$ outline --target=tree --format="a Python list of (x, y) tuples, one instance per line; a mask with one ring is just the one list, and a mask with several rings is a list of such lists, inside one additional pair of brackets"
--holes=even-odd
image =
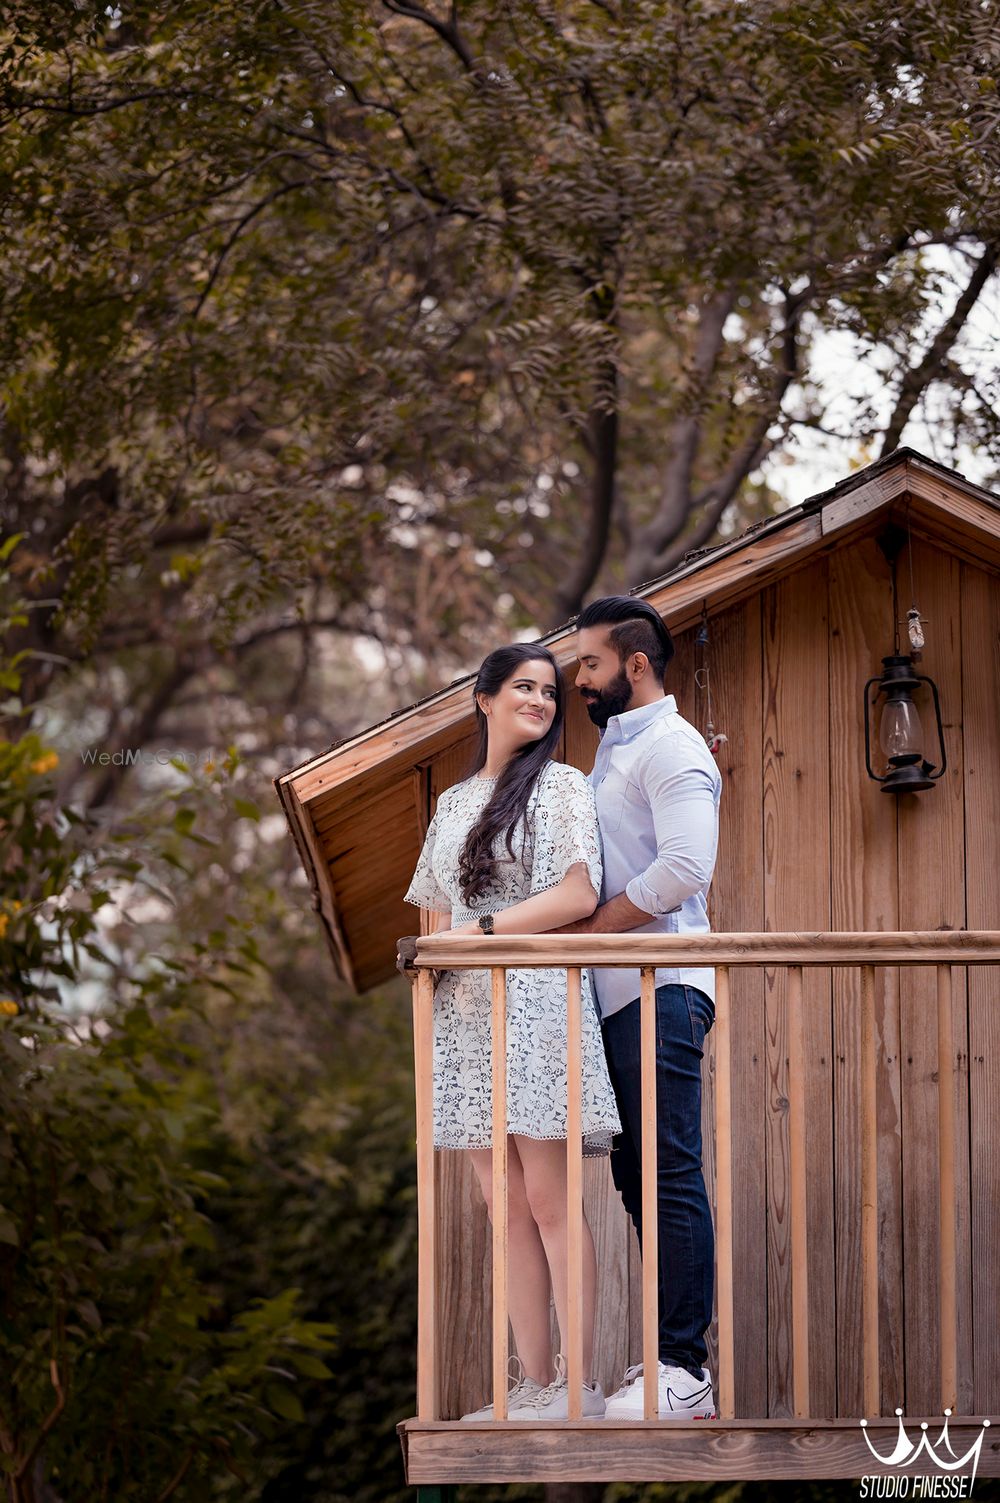
[[(263, 969), (251, 925), (230, 913), (206, 933), (204, 918), (167, 933), (158, 954), (148, 946), (154, 912), (171, 909), (157, 871), (186, 870), (174, 847), (212, 848), (212, 840), (193, 831), (198, 807), (183, 806), (164, 822), (164, 801), (113, 835), (56, 801), (52, 783), (59, 755), (30, 732), (0, 744), (0, 858), (6, 894), (0, 907), (0, 1086), (5, 1107), (0, 1132), (0, 1319), (5, 1359), (0, 1377), (0, 1471), (11, 1503), (93, 1503), (99, 1499), (205, 1500), (209, 1496), (258, 1497), (292, 1431), (305, 1421), (299, 1391), (331, 1376), (319, 1354), (330, 1350), (335, 1327), (299, 1309), (302, 1289), (283, 1283), (280, 1265), (269, 1266), (254, 1288), (220, 1287), (216, 1267), (219, 1208), (233, 1188), (219, 1167), (246, 1181), (206, 1041), (211, 1036), (212, 996), (238, 995), (235, 984)], [(17, 688), (17, 665), (3, 669), (4, 688)], [(252, 816), (238, 798), (227, 816)], [(195, 786), (189, 804), (214, 802)]]
[[(827, 398), (811, 361), (821, 332), (846, 328), (886, 370), (897, 401), (882, 434), (860, 401), (849, 424), (859, 440), (891, 449), (930, 390), (946, 405), (950, 439), (998, 450), (994, 374), (964, 367), (961, 332), (995, 270), (997, 109), (989, 12), (971, 0), (851, 0), (850, 5), (642, 0), (444, 7), (399, 0), (287, 0), (273, 6), (59, 7), (21, 2), (8, 28), (0, 111), (9, 188), (2, 298), (8, 525), (32, 530), (34, 595), (61, 601), (35, 614), (33, 646), (65, 658), (178, 637), (177, 675), (195, 673), (242, 627), (366, 634), (446, 680), (499, 626), (549, 625), (574, 611), (591, 588), (654, 577), (729, 521), (775, 507), (759, 468), (801, 423), (825, 428)], [(120, 594), (136, 615), (111, 609)]]

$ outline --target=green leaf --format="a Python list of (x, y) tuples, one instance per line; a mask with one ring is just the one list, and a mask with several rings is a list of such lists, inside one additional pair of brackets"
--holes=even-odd
[(306, 1417), (301, 1403), (297, 1395), (290, 1389), (276, 1385), (269, 1385), (265, 1390), (265, 1400), (275, 1413), (292, 1422), (301, 1423)]

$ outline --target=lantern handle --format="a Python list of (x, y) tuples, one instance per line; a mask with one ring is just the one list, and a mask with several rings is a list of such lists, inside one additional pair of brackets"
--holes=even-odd
[(926, 676), (917, 674), (917, 680), (928, 684), (932, 692), (935, 706), (937, 731), (942, 759), (940, 767), (935, 771), (928, 771), (925, 775), (931, 780), (937, 780), (943, 775), (947, 767), (946, 750), (937, 685), (934, 680)]
[(869, 714), (869, 691), (872, 685), (881, 683), (881, 676), (876, 676), (869, 679), (864, 688), (864, 716), (866, 768), (869, 776), (873, 781), (881, 782), (881, 778), (873, 771), (871, 763), (871, 756)]

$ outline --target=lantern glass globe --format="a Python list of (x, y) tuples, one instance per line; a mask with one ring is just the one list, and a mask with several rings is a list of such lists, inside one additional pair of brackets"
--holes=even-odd
[(887, 760), (892, 761), (902, 757), (918, 758), (922, 755), (923, 743), (922, 727), (918, 711), (909, 698), (890, 699), (882, 712), (879, 735), (881, 748)]

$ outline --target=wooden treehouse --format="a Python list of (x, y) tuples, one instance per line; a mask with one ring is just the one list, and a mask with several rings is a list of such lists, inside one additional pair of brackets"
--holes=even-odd
[[(463, 1154), (433, 1151), (430, 1135), (430, 967), (456, 964), (445, 937), (421, 940), (415, 999), (420, 1224), (418, 1414), (400, 1427), (409, 1482), (432, 1487), (455, 1482), (857, 1477), (878, 1472), (858, 1421), (884, 1456), (893, 1450), (897, 1409), (934, 1427), (947, 1407), (957, 1455), (982, 1435), (979, 1476), (1000, 1476), (1000, 1411), (1000, 711), (1000, 500), (911, 451), (901, 451), (731, 542), (693, 557), (640, 592), (663, 614), (678, 642), (667, 684), (684, 716), (706, 728), (699, 626), (707, 616), (714, 725), (728, 737), (718, 756), (724, 784), (710, 940), (649, 936), (483, 938), (462, 945), (463, 962), (495, 967), (494, 1038), (503, 1027), (503, 967), (529, 961), (566, 967), (571, 1025), (581, 964), (662, 964), (679, 951), (718, 968), (717, 1022), (706, 1040), (704, 1118), (705, 1168), (717, 1229), (716, 1313), (709, 1339), (720, 1417), (712, 1422), (455, 1424), (459, 1414), (503, 1393), (508, 1341), (504, 1217), (492, 1229)], [(393, 974), (395, 937), (413, 931), (416, 915), (402, 900), (439, 792), (466, 775), (472, 722), (467, 679), (276, 779), (337, 967), (362, 991)], [(926, 645), (918, 669), (938, 686), (946, 769), (927, 791), (888, 796), (866, 771), (865, 683), (878, 675), (911, 603), (923, 614)], [(584, 1163), (570, 1146), (570, 1188), (581, 1182), (598, 1249), (597, 1377), (610, 1392), (628, 1364), (655, 1355), (655, 1256), (640, 1254), (604, 1160)], [(563, 757), (589, 772), (597, 738), (578, 697), (570, 694)], [(570, 1223), (570, 1397), (580, 1370), (579, 1245)], [(545, 639), (573, 679), (572, 632), (566, 628)], [(929, 759), (939, 765), (927, 685), (918, 691)], [(496, 1051), (494, 1106), (503, 1113), (503, 1050)], [(503, 1137), (495, 1134), (494, 1185), (503, 1186)], [(936, 1470), (924, 1455), (908, 1470)]]

